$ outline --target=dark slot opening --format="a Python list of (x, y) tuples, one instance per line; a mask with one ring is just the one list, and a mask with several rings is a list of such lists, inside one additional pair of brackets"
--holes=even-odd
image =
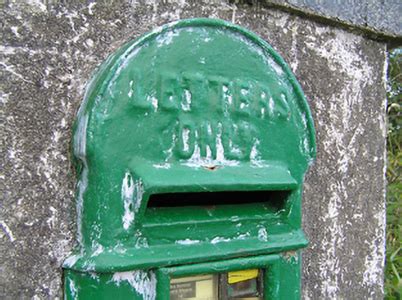
[(236, 205), (256, 203), (268, 203), (273, 209), (278, 210), (284, 208), (285, 203), (291, 191), (231, 191), (229, 192), (209, 192), (187, 193), (168, 193), (151, 195), (147, 207), (150, 208), (181, 207), (198, 206), (205, 207), (229, 205)]

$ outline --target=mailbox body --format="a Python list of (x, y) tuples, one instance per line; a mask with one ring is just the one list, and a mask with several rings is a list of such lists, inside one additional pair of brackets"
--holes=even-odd
[(77, 193), (77, 217), (79, 249), (65, 261), (65, 290), (67, 299), (138, 299), (169, 299), (170, 278), (257, 269), (263, 282), (261, 294), (266, 299), (298, 299), (300, 295), (300, 249), (308, 244), (301, 228), (301, 200), (303, 176), (315, 155), (314, 129), (308, 105), (295, 78), (280, 56), (264, 41), (242, 28), (219, 20), (192, 19), (166, 25), (122, 47), (102, 65), (90, 84), (79, 112), (74, 135), (74, 152), (79, 179)]

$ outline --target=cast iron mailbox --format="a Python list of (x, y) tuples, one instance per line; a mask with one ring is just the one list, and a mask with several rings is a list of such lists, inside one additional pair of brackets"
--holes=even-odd
[(66, 299), (233, 299), (237, 297), (253, 297), (257, 299), (298, 299), (300, 295), (300, 249), (308, 244), (301, 228), (301, 201), (303, 177), (315, 154), (315, 140), (313, 124), (308, 106), (299, 84), (283, 60), (266, 42), (243, 28), (219, 20), (195, 19), (168, 24), (122, 47), (102, 65), (88, 87), (74, 131), (74, 154), (79, 178), (77, 192), (77, 216), (79, 249), (64, 262)]

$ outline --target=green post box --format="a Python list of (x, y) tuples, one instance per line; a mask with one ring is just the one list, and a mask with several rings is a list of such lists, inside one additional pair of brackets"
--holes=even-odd
[(315, 156), (315, 135), (309, 108), (299, 84), (284, 61), (266, 42), (247, 30), (220, 20), (194, 19), (180, 21), (161, 27), (122, 47), (102, 65), (89, 85), (75, 125), (73, 147), (79, 181), (77, 187), (77, 216), (79, 249), (64, 262), (65, 297), (70, 299), (300, 299), (301, 248), (308, 244), (301, 227), (301, 199), (304, 174)]

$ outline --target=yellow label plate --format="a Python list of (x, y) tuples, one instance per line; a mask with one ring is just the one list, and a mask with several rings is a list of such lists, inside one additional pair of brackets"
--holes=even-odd
[(228, 283), (231, 284), (239, 282), (244, 281), (258, 277), (258, 269), (249, 269), (251, 270), (246, 270), (229, 272), (228, 275)]

